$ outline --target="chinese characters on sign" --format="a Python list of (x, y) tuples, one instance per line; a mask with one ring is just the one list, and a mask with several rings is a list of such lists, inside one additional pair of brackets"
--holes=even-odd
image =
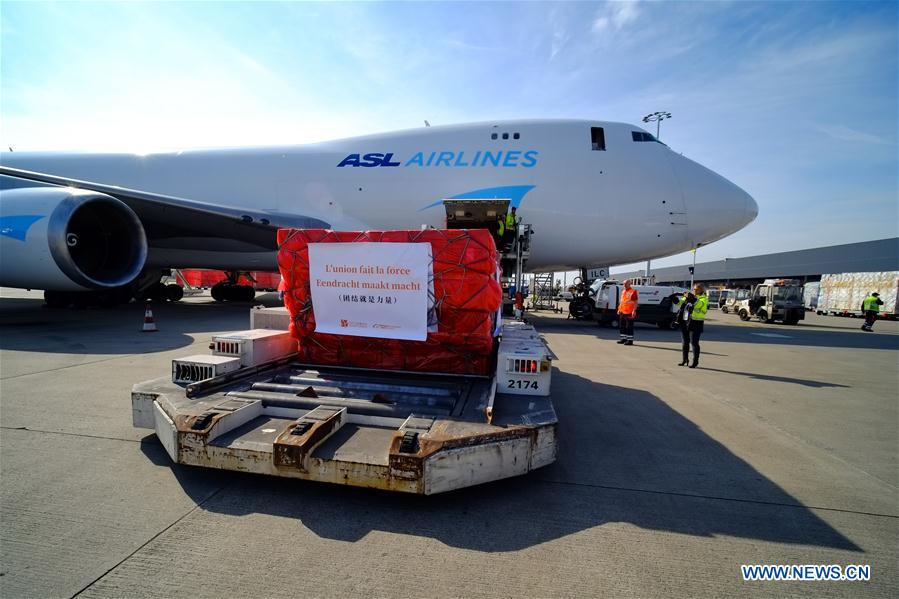
[(310, 286), (317, 332), (348, 335), (424, 341), (428, 331), (428, 296), (431, 265), (431, 246), (427, 243), (309, 243)]
[(380, 295), (376, 296), (368, 295), (353, 295), (345, 294), (338, 297), (341, 302), (345, 302), (379, 304), (383, 304), (390, 305), (397, 302), (397, 298), (392, 296), (384, 296)]

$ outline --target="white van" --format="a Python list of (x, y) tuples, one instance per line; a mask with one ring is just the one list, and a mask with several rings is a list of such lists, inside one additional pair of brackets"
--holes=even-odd
[[(678, 310), (677, 304), (672, 300), (672, 296), (677, 293), (686, 293), (686, 288), (671, 286), (640, 285), (632, 285), (638, 294), (638, 302), (636, 322), (654, 324), (664, 329), (674, 328), (674, 320)], [(621, 282), (613, 280), (597, 280), (591, 285), (589, 293), (594, 303), (594, 309), (593, 316), (600, 326), (618, 327), (618, 317), (617, 310), (620, 298), (624, 288)]]

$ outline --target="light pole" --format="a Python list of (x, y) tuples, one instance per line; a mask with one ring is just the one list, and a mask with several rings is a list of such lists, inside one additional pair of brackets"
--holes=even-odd
[(696, 258), (696, 254), (698, 247), (691, 250), (692, 254), (692, 265), (689, 269), (691, 276), (690, 285), (691, 291), (694, 284), (695, 270)]
[(657, 123), (657, 132), (656, 139), (660, 139), (659, 135), (660, 129), (660, 122), (663, 120), (672, 118), (671, 113), (664, 111), (659, 112), (655, 112), (644, 116), (642, 120), (646, 123), (655, 122)]

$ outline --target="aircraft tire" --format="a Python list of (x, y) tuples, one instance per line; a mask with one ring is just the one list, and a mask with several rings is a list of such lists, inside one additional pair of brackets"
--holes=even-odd
[(172, 302), (177, 302), (181, 300), (184, 296), (184, 292), (183, 288), (179, 285), (175, 284), (170, 284), (166, 286), (166, 291), (167, 299)]
[(214, 301), (219, 302), (226, 301), (228, 293), (228, 287), (221, 283), (216, 283), (211, 289), (211, 295)]
[(569, 313), (576, 319), (580, 320), (585, 319), (589, 319), (593, 311), (593, 306), (591, 301), (585, 298), (576, 298), (569, 302)]
[(144, 293), (145, 298), (160, 303), (167, 301), (168, 297), (166, 285), (161, 282), (158, 282), (148, 288)]

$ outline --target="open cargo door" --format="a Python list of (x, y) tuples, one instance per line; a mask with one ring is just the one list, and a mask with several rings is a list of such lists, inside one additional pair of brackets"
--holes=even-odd
[(485, 228), (495, 233), (497, 225), (497, 220), (501, 215), (505, 215), (511, 202), (507, 199), (466, 199), (462, 200), (456, 199), (445, 199), (444, 203), (446, 214), (446, 223), (447, 229), (466, 229)]

